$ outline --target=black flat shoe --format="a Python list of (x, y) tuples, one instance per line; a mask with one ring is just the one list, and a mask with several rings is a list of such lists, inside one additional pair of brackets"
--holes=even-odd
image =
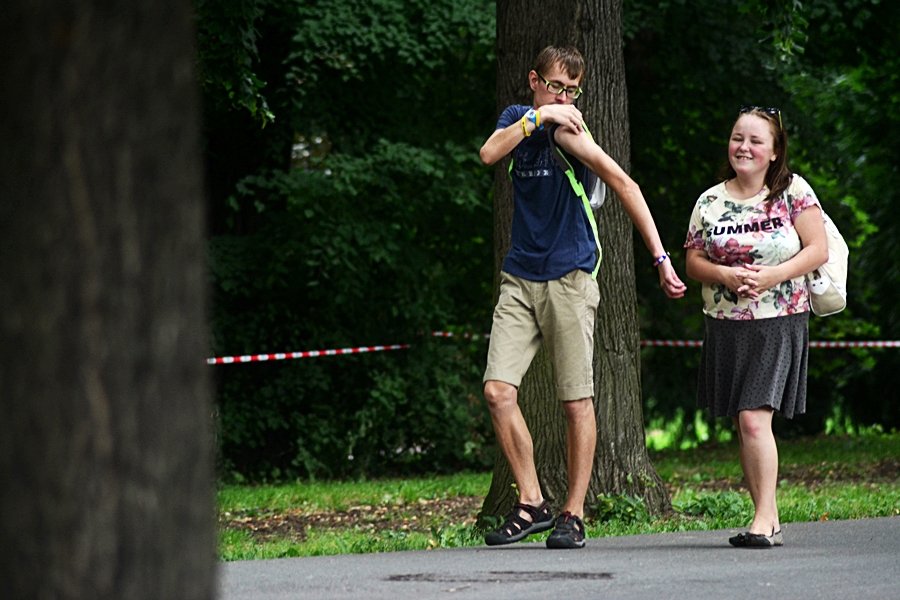
[(779, 546), (783, 546), (783, 534), (781, 528), (777, 531), (773, 531), (772, 535), (768, 536), (761, 534), (756, 534), (748, 532), (741, 533), (728, 539), (731, 546), (740, 547), (765, 548)]

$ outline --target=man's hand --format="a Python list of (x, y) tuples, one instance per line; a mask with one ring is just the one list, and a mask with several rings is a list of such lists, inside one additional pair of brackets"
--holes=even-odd
[(548, 104), (539, 108), (542, 123), (554, 123), (579, 135), (582, 130), (583, 117), (581, 112), (574, 105), (566, 104)]
[(670, 259), (665, 261), (657, 267), (659, 272), (660, 285), (666, 295), (670, 298), (674, 299), (683, 297), (686, 291), (686, 285), (680, 279), (676, 273)]

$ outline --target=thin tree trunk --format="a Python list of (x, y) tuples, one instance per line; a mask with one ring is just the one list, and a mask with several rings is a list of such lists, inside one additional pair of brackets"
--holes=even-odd
[[(652, 514), (670, 510), (669, 496), (650, 462), (645, 446), (640, 385), (640, 354), (632, 238), (633, 225), (614, 195), (610, 196), (597, 214), (604, 257), (598, 278), (601, 298), (595, 330), (595, 405), (598, 415), (598, 446), (586, 504), (588, 510), (599, 494), (624, 494), (642, 497)], [(613, 0), (594, 2), (512, 2), (500, 0), (497, 4), (498, 112), (512, 102), (530, 103), (532, 97), (525, 80), (533, 58), (545, 45), (576, 45), (586, 57), (587, 69), (584, 79), (585, 94), (578, 103), (596, 140), (625, 170), (629, 169), (629, 132), (621, 30), (621, 3)], [(544, 495), (558, 506), (566, 497), (565, 419), (555, 393), (550, 363), (544, 350), (540, 351), (519, 389), (519, 401), (534, 438), (536, 464)], [(512, 209), (511, 189), (504, 165), (498, 168), (495, 180), (494, 227), (497, 272), (509, 246)], [(507, 460), (498, 452), (492, 483), (482, 509), (482, 517), (503, 515), (517, 499)], [(541, 14), (541, 27), (520, 27), (522, 15)]]
[(215, 532), (210, 390), (203, 358), (206, 350), (203, 198), (190, 3), (180, 0), (128, 3), (13, 0), (5, 3), (0, 28), (5, 50), (0, 57), (4, 77), (0, 132), (0, 363), (0, 486), (0, 596), (7, 598), (212, 598), (215, 590)]

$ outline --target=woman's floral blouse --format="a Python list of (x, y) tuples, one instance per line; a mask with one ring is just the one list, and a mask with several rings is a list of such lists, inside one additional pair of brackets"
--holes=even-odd
[[(743, 264), (776, 265), (788, 260), (800, 251), (801, 243), (792, 221), (808, 206), (821, 206), (813, 190), (801, 176), (795, 174), (786, 192), (789, 203), (785, 199), (785, 194), (775, 200), (767, 211), (765, 199), (769, 188), (764, 188), (756, 197), (741, 200), (731, 197), (722, 182), (703, 193), (697, 201), (692, 214), (684, 248), (705, 251), (712, 262), (729, 266), (739, 266)], [(783, 282), (761, 294), (757, 300), (740, 297), (723, 285), (704, 283), (702, 287), (705, 314), (715, 318), (747, 320), (784, 316), (809, 310), (808, 293), (803, 275), (791, 280)]]

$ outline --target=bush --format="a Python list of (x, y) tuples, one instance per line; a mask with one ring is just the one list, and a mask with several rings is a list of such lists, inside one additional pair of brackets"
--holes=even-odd
[[(222, 471), (253, 479), (296, 477), (336, 477), (485, 467), (491, 461), (485, 446), (491, 427), (481, 400), (480, 379), (486, 348), (483, 341), (432, 340), (429, 331), (462, 322), (488, 327), (491, 289), (490, 214), (476, 185), (460, 186), (477, 169), (477, 156), (448, 144), (432, 150), (382, 142), (365, 158), (334, 156), (326, 163), (244, 179), (234, 203), (259, 210), (249, 234), (215, 236), (210, 247), (214, 295), (213, 309), (214, 353), (238, 354), (400, 343), (412, 343), (411, 350), (263, 363), (217, 366), (221, 461)], [(473, 272), (485, 273), (473, 286)], [(444, 196), (448, 189), (458, 190), (454, 198)]]
[(644, 502), (643, 498), (626, 495), (616, 495), (600, 494), (597, 498), (592, 511), (593, 518), (600, 522), (608, 522), (615, 521), (625, 525), (649, 519), (649, 513)]

